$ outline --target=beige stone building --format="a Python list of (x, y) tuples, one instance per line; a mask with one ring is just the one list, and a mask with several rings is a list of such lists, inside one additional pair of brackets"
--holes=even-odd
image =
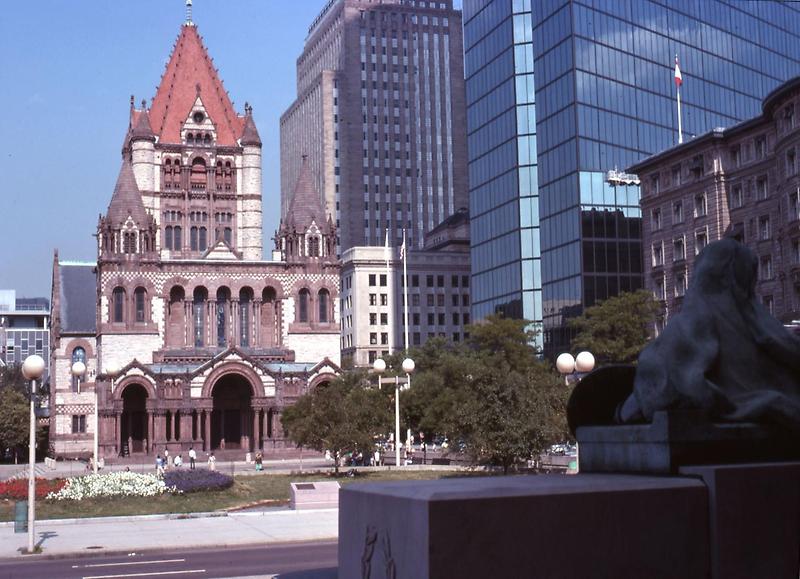
[[(263, 449), (268, 455), (286, 448), (280, 421), (281, 411), (303, 393), (331, 379), (339, 369), (339, 265), (335, 255), (336, 231), (305, 166), (287, 194), (294, 209), (278, 230), (273, 262), (262, 260), (261, 142), (249, 105), (241, 116), (234, 108), (192, 21), (184, 23), (152, 103), (130, 108), (130, 124), (123, 143), (121, 170), (106, 214), (98, 219), (96, 264), (54, 261), (51, 366), (51, 441), (57, 456), (89, 456), (95, 429), (99, 432), (101, 457), (186, 451), (192, 445), (196, 450), (241, 453)], [(75, 361), (85, 362), (87, 371), (79, 378), (69, 372)], [(94, 400), (98, 400), (99, 424), (94, 422)]]
[(800, 77), (783, 84), (763, 100), (763, 115), (726, 129), (718, 129), (648, 158), (629, 168), (641, 180), (645, 284), (663, 304), (664, 316), (660, 323), (679, 308), (691, 276), (694, 259), (706, 244), (727, 235), (738, 239), (749, 246), (758, 257), (758, 282), (756, 290), (765, 306), (777, 317), (785, 321), (799, 318), (800, 308)]
[[(463, 208), (427, 234), (424, 248), (409, 251), (407, 261), (408, 299), (408, 342), (410, 348), (419, 347), (432, 337), (441, 337), (454, 342), (464, 340), (468, 335), (466, 327), (470, 322), (470, 283), (469, 214)], [(405, 322), (403, 304), (403, 265), (399, 249), (392, 247), (387, 251), (385, 247), (354, 247), (345, 251), (342, 258), (342, 283), (341, 300), (342, 322), (342, 358), (349, 364), (363, 367), (369, 365), (377, 358), (405, 348)]]

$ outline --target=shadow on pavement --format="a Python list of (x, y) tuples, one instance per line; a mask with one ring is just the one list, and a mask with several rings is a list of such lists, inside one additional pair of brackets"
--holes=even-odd
[(300, 571), (276, 575), (276, 579), (337, 579), (338, 568), (329, 568), (327, 569), (321, 569), (310, 571)]

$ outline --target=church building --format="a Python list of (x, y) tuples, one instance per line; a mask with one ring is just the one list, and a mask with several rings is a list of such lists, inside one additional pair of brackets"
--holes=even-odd
[(121, 170), (106, 213), (98, 218), (96, 263), (63, 262), (56, 253), (53, 268), (51, 374), (51, 447), (57, 457), (91, 457), (95, 428), (99, 437), (99, 455), (104, 458), (194, 450), (237, 455), (262, 450), (266, 456), (291, 449), (281, 426), (281, 412), (302, 394), (331, 380), (339, 370), (339, 265), (335, 253), (336, 230), (306, 167), (300, 171), (289, 210), (276, 235), (272, 262), (262, 257), (262, 173), (261, 142), (249, 104), (240, 116), (224, 88), (193, 21), (186, 18), (153, 101), (136, 106), (131, 98), (129, 127), (122, 148)]

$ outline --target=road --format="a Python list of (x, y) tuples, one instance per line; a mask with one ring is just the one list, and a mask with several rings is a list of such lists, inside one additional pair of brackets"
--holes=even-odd
[(336, 579), (337, 542), (330, 541), (219, 549), (202, 549), (168, 551), (150, 554), (135, 553), (125, 556), (89, 556), (21, 561), (0, 561), (0, 578), (51, 579), (89, 579), (160, 578), (217, 578), (252, 577), (290, 579)]

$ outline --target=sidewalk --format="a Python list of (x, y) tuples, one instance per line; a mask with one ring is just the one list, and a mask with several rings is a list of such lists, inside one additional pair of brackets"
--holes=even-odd
[[(178, 518), (174, 515), (57, 520), (38, 522), (35, 527), (37, 544), (41, 545), (44, 557), (87, 554), (120, 553), (200, 547), (227, 547), (247, 545), (322, 540), (334, 540), (338, 538), (338, 509), (304, 510), (275, 509), (267, 511), (229, 514), (225, 516), (195, 516), (191, 518)], [(0, 525), (0, 559), (22, 557), (19, 549), (27, 549), (27, 533), (14, 534), (13, 522)]]

